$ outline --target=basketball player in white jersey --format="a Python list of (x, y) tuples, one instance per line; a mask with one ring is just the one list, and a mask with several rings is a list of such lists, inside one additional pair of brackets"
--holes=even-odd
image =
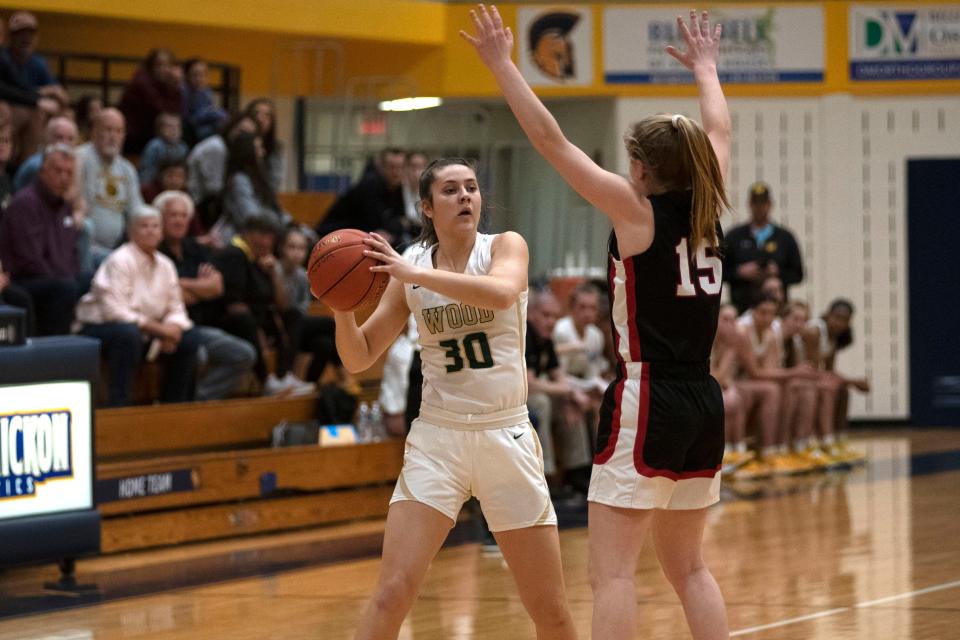
[(524, 238), (513, 232), (491, 235), (477, 233), (482, 201), (474, 169), (463, 159), (442, 159), (429, 164), (421, 177), (420, 188), (425, 240), (424, 250), (407, 261), (376, 233), (367, 239), (368, 255), (385, 263), (370, 270), (390, 273), (391, 281), (375, 312), (358, 328), (354, 313), (336, 313), (337, 347), (345, 366), (352, 371), (364, 371), (388, 348), (412, 312), (417, 321), (424, 382), (420, 413), (407, 438), (404, 461), (387, 518), (380, 578), (374, 595), (359, 623), (356, 639), (395, 639), (430, 564), (457, 518), (461, 506), (471, 495), (476, 497), (516, 581), (523, 604), (534, 621), (539, 639), (564, 640), (576, 638), (563, 584), (556, 519), (544, 475), (540, 444), (527, 416), (525, 345), (528, 251)]

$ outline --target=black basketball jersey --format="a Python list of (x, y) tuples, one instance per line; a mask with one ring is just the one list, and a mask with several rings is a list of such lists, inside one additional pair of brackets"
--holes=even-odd
[(614, 231), (610, 234), (608, 276), (611, 294), (611, 319), (616, 353), (623, 373), (623, 363), (646, 362), (702, 363), (708, 360), (716, 331), (722, 282), (722, 262), (716, 250), (704, 246), (697, 250), (689, 246), (692, 191), (676, 191), (650, 197), (654, 218), (654, 240), (644, 253), (621, 260)]

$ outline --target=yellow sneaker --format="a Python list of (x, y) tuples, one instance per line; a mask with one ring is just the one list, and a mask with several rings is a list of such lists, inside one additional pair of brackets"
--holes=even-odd
[(755, 480), (769, 477), (772, 471), (769, 465), (762, 459), (759, 458), (748, 461), (733, 472), (734, 479), (741, 480)]
[(769, 464), (773, 475), (796, 475), (808, 473), (814, 469), (814, 465), (803, 457), (790, 453), (774, 455), (767, 460)]
[(739, 452), (735, 451), (727, 452), (723, 457), (721, 467), (721, 472), (722, 476), (728, 476), (732, 474), (739, 468), (754, 458), (755, 456), (754, 452), (750, 451)]
[(833, 445), (830, 450), (830, 454), (840, 462), (850, 465), (858, 465), (866, 463), (866, 455), (859, 451), (850, 447), (846, 441), (841, 441)]
[(813, 464), (814, 469), (825, 470), (831, 469), (843, 466), (843, 462), (835, 458), (828, 450), (817, 447), (807, 449), (804, 453), (805, 457)]

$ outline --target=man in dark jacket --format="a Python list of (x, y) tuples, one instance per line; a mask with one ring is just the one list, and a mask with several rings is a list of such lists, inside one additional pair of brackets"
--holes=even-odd
[(58, 144), (49, 147), (45, 150), (38, 179), (16, 194), (11, 201), (0, 223), (0, 259), (14, 282), (30, 293), (36, 313), (37, 333), (41, 335), (63, 335), (69, 333), (78, 295), (79, 259), (77, 244), (80, 234), (80, 221), (75, 217), (71, 203), (64, 198), (74, 183), (76, 161), (73, 150), (69, 146)]
[(402, 186), (405, 154), (401, 149), (388, 148), (381, 151), (374, 171), (369, 172), (357, 183), (337, 199), (316, 229), (319, 236), (344, 228), (353, 228), (368, 232), (375, 231), (382, 234), (395, 246), (403, 236), (405, 213), (405, 206)]
[(741, 314), (749, 309), (763, 280), (768, 276), (778, 276), (786, 288), (803, 280), (803, 268), (801, 255), (795, 238), (789, 230), (770, 223), (772, 203), (769, 186), (762, 182), (758, 182), (750, 187), (749, 200), (752, 222), (732, 228), (726, 235), (723, 244), (723, 278), (731, 284), (731, 300)]

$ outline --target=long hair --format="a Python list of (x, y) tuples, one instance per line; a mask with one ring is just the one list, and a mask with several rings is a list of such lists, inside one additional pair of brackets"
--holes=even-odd
[(705, 240), (712, 247), (719, 246), (716, 226), (722, 211), (731, 207), (726, 195), (718, 160), (706, 133), (696, 121), (681, 115), (675, 116), (661, 114), (648, 117), (634, 124), (625, 138), (626, 148), (631, 158), (642, 162), (652, 174), (655, 183), (668, 191), (692, 190), (690, 246), (692, 251), (698, 249)]
[(166, 48), (161, 47), (152, 49), (149, 51), (142, 64), (143, 67), (152, 77), (154, 72), (154, 67), (158, 59), (162, 56), (167, 56), (172, 63), (175, 63), (175, 59), (171, 50)]
[[(476, 166), (471, 162), (463, 158), (455, 157), (437, 159), (429, 163), (421, 174), (419, 182), (419, 196), (421, 200), (433, 204), (431, 188), (436, 178), (436, 173), (445, 167), (459, 165), (467, 167), (476, 173)], [(421, 232), (415, 242), (429, 247), (439, 242), (432, 219), (425, 215), (421, 206)]]
[(260, 130), (264, 148), (268, 157), (272, 155), (275, 151), (277, 146), (276, 131), (276, 108), (274, 102), (267, 98), (257, 98), (248, 103), (243, 114), (252, 118), (259, 126), (259, 122), (256, 117), (256, 107), (261, 104), (269, 105), (271, 110), (271, 128), (267, 131)]
[(269, 180), (263, 163), (256, 155), (255, 141), (258, 136), (248, 133), (239, 133), (228, 142), (228, 155), (226, 165), (226, 175), (225, 184), (229, 184), (231, 178), (238, 173), (245, 173), (250, 179), (256, 194), (263, 204), (274, 210), (279, 210), (274, 190)]

